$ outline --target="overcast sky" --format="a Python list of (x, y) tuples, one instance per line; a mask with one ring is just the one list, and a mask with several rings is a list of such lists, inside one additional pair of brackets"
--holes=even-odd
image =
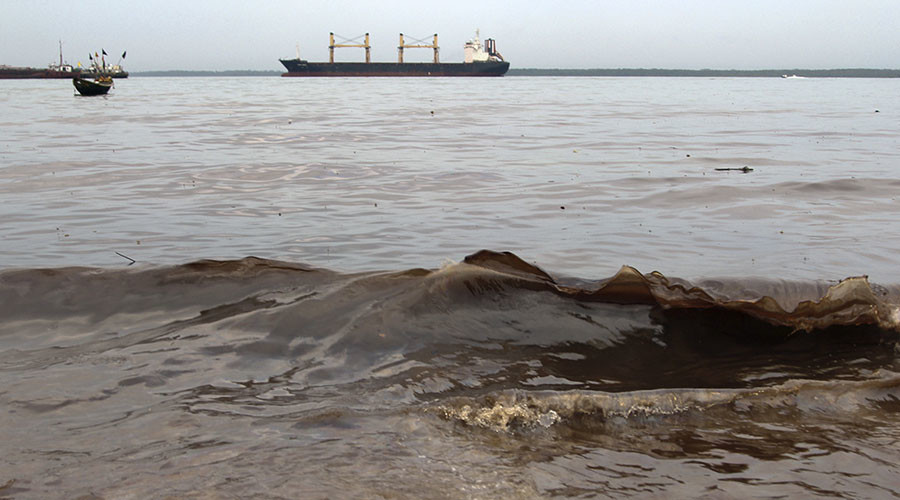
[[(370, 32), (373, 61), (395, 61), (398, 32), (419, 39), (438, 32), (442, 62), (459, 62), (463, 59), (462, 45), (479, 27), (483, 38), (496, 38), (500, 52), (516, 68), (677, 68), (681, 69), (900, 68), (900, 0), (569, 0), (471, 1), (331, 0), (0, 0), (0, 64), (43, 66), (58, 58), (58, 40), (62, 40), (65, 60), (87, 63), (87, 54), (104, 48), (115, 59), (127, 50), (125, 66), (129, 71), (178, 69), (201, 70), (280, 70), (279, 57), (294, 57), (299, 43), (301, 57), (313, 61), (327, 60), (329, 31), (351, 38)], [(338, 60), (363, 60), (363, 49), (338, 49)], [(406, 50), (405, 60), (430, 60), (430, 50)]]

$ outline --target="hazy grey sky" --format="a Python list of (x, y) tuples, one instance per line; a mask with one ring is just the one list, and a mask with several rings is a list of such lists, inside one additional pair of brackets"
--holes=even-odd
[[(127, 49), (126, 68), (131, 71), (175, 69), (214, 70), (240, 69), (281, 70), (278, 57), (294, 57), (298, 43), (303, 57), (313, 61), (326, 60), (329, 31), (351, 38), (370, 32), (374, 61), (396, 61), (397, 36), (399, 32), (418, 39), (438, 32), (443, 62), (462, 61), (462, 45), (479, 27), (483, 36), (496, 38), (499, 50), (514, 67), (742, 69), (785, 68), (900, 68), (900, 0), (573, 0), (556, 2), (544, 0), (499, 1), (485, 0), (428, 1), (382, 0), (115, 0), (0, 0), (0, 64), (42, 66), (58, 58), (58, 40), (62, 40), (64, 56), (70, 62), (87, 62), (87, 53), (104, 49), (115, 59)], [(338, 49), (338, 60), (363, 60), (362, 49)], [(407, 50), (405, 60), (429, 60), (429, 50)]]

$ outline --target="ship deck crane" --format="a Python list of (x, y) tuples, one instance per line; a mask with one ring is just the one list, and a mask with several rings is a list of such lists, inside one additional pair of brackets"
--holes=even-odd
[(369, 41), (369, 33), (364, 33), (364, 43), (358, 43), (359, 37), (352, 39), (345, 39), (339, 36), (345, 43), (335, 44), (335, 35), (332, 31), (329, 35), (330, 36), (329, 51), (329, 62), (334, 64), (334, 48), (365, 48), (365, 62), (370, 64), (370, 51), (371, 47)]
[(409, 48), (432, 48), (434, 52), (434, 63), (439, 64), (439, 57), (438, 34), (433, 34), (433, 42), (430, 44), (423, 43), (427, 38), (416, 40), (408, 44), (404, 40), (404, 36), (401, 32), (399, 35), (398, 56), (398, 63), (404, 63), (404, 49)]

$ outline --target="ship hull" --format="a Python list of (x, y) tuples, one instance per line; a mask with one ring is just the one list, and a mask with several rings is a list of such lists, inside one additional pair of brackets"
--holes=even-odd
[(501, 76), (509, 70), (509, 62), (440, 63), (365, 63), (343, 62), (333, 63), (313, 62), (297, 59), (281, 59), (280, 61), (288, 71), (281, 76), (288, 77), (436, 77), (461, 76), (465, 77), (484, 76)]
[(99, 76), (103, 75), (111, 77), (115, 79), (121, 79), (128, 78), (129, 73), (126, 71), (122, 71), (108, 72), (98, 73), (94, 71), (82, 71), (80, 76), (83, 78), (96, 78)]
[(68, 71), (59, 71), (47, 69), (22, 67), (0, 67), (0, 79), (70, 79), (81, 75), (80, 70)]

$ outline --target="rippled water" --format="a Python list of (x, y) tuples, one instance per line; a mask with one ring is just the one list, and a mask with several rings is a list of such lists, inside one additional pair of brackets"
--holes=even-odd
[(107, 98), (77, 98), (67, 81), (0, 81), (0, 498), (748, 498), (895, 498), (900, 458), (900, 272), (897, 264), (900, 113), (894, 80), (507, 77), (498, 79), (425, 79), (135, 78), (121, 81)]
[[(892, 231), (898, 211), (896, 166), (900, 157), (900, 123), (895, 80), (802, 79), (510, 78), (495, 79), (408, 79), (150, 78), (121, 80), (107, 99), (72, 98), (68, 81), (1, 82), (0, 213), (4, 262), (6, 266), (120, 265), (116, 250), (149, 265), (203, 258), (239, 258), (249, 255), (306, 262), (345, 270), (432, 267), (482, 248), (512, 251), (555, 272), (590, 277), (610, 275), (622, 264), (681, 276), (744, 275), (821, 279), (866, 274), (882, 281), (900, 281), (893, 250), (900, 247), (900, 233)], [(750, 174), (715, 169), (752, 167)]]

